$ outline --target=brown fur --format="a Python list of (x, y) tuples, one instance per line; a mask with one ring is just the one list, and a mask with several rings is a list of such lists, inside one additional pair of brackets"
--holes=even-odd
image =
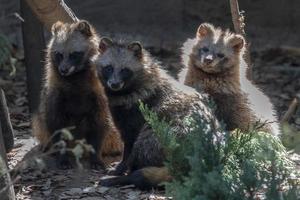
[[(112, 156), (117, 155), (122, 153), (123, 149), (123, 143), (119, 134), (118, 131), (112, 131), (105, 137), (102, 150), (103, 152), (103, 156)], [(34, 116), (33, 119), (33, 126), (32, 124), (33, 132), (34, 134), (41, 144), (47, 144), (49, 141), (49, 133), (45, 127), (45, 124), (38, 119), (38, 117)], [(50, 69), (48, 74), (47, 72), (46, 84), (54, 88), (62, 86), (62, 84), (55, 73), (51, 70)], [(97, 90), (96, 86), (93, 88)]]
[(43, 147), (47, 147), (45, 146), (49, 143), (50, 135), (50, 134), (47, 128), (46, 127), (44, 120), (41, 119), (44, 119), (44, 116), (40, 116), (44, 114), (40, 113), (40, 115), (36, 114), (32, 117), (32, 128), (33, 134), (35, 137)]
[(184, 84), (193, 87), (197, 88), (210, 95), (214, 100), (217, 106), (216, 114), (220, 120), (224, 121), (227, 129), (232, 130), (238, 128), (245, 130), (249, 129), (250, 123), (254, 117), (251, 113), (247, 100), (240, 90), (239, 77), (239, 73), (238, 68), (230, 72), (225, 73), (216, 75), (214, 74), (209, 74), (202, 71), (193, 64), (194, 56), (196, 55), (191, 55), (189, 64), (188, 71), (185, 78)]
[[(267, 125), (264, 129), (277, 135), (279, 131), (277, 120), (273, 112), (272, 106), (268, 98), (252, 84), (246, 78), (244, 73), (246, 65), (243, 59), (245, 49), (244, 45), (245, 43), (242, 36), (233, 34), (228, 31), (223, 31), (219, 28), (215, 28), (211, 25), (206, 23), (199, 26), (195, 39), (189, 39), (184, 45), (182, 58), (185, 66), (181, 74), (181, 80), (184, 84), (195, 88), (199, 91), (203, 91), (209, 94), (214, 100), (217, 107), (216, 114), (220, 120), (224, 121), (227, 129), (232, 130), (236, 128), (243, 130), (247, 130), (259, 120), (263, 122), (267, 121), (273, 123), (271, 126)], [(205, 55), (214, 57), (212, 62), (208, 64), (204, 61)], [(264, 113), (257, 108), (265, 105), (268, 110)], [(217, 58), (221, 53), (223, 57)]]
[(167, 182), (172, 180), (172, 178), (167, 167), (147, 167), (142, 169), (142, 172), (145, 178), (150, 181), (152, 185), (158, 185), (164, 182)]
[[(95, 66), (93, 62), (94, 57), (98, 55), (98, 38), (93, 28), (85, 21), (72, 24), (62, 24), (61, 22), (57, 22), (52, 28), (53, 37), (50, 42), (47, 49), (45, 85), (41, 97), (41, 103), (38, 113), (34, 114), (32, 125), (34, 135), (39, 141), (43, 149), (51, 144), (53, 132), (53, 128), (51, 124), (49, 124), (48, 111), (56, 110), (47, 102), (59, 102), (59, 101), (54, 94), (58, 91), (67, 98), (71, 95), (79, 97), (74, 99), (74, 102), (70, 101), (65, 105), (74, 104), (74, 111), (76, 112), (77, 108), (85, 114), (79, 118), (76, 116), (78, 119), (82, 118), (81, 127), (76, 126), (76, 133), (84, 134), (85, 126), (89, 131), (89, 121), (84, 121), (90, 117), (94, 116), (94, 114), (90, 115), (87, 112), (89, 108), (84, 108), (87, 106), (97, 106), (93, 109), (96, 114), (96, 120), (100, 120), (97, 123), (99, 128), (101, 128), (97, 134), (102, 134), (94, 138), (99, 138), (99, 148), (97, 153), (100, 161), (102, 161), (103, 154), (116, 154), (116, 152), (121, 152), (122, 146), (118, 130), (114, 126), (108, 105), (108, 101), (103, 87), (98, 78)], [(83, 72), (79, 72), (68, 79), (64, 78), (58, 73), (57, 68), (53, 63), (53, 55), (55, 51), (63, 51), (64, 53), (68, 53), (79, 50), (85, 52), (85, 59), (88, 59), (87, 69)], [(90, 95), (96, 99), (90, 101), (96, 104), (84, 106), (84, 99), (89, 100), (86, 95)], [(70, 121), (66, 121), (66, 127), (69, 126)], [(68, 111), (65, 111), (67, 116), (69, 116)], [(55, 103), (55, 105), (60, 105), (60, 103)], [(53, 122), (53, 126), (57, 122)], [(75, 103), (78, 101), (82, 103)], [(82, 98), (80, 97), (82, 93)]]
[(121, 139), (120, 135), (118, 131), (112, 131), (114, 132), (109, 132), (104, 139), (104, 141), (102, 149), (102, 155), (105, 156), (114, 156), (121, 155), (123, 150), (123, 143)]

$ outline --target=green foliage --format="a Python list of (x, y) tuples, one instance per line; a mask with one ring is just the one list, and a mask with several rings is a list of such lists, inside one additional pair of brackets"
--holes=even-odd
[(287, 124), (283, 124), (282, 129), (282, 134), (281, 138), (283, 143), (286, 148), (296, 153), (300, 154), (300, 132), (297, 132), (294, 127), (286, 123)]
[(17, 60), (12, 57), (12, 47), (10, 43), (6, 37), (4, 35), (0, 34), (0, 66), (1, 68), (7, 65), (11, 68), (10, 76), (11, 74), (11, 76), (15, 74), (16, 70), (15, 65), (16, 61)]
[(176, 136), (176, 127), (171, 127), (166, 121), (162, 120), (153, 112), (149, 110), (147, 106), (141, 104), (140, 108), (146, 120), (152, 128), (166, 150), (167, 159), (166, 164), (173, 178), (172, 182), (166, 184), (166, 192), (175, 199), (186, 200), (249, 200), (253, 199), (284, 200), (294, 200), (299, 198), (299, 187), (290, 178), (294, 171), (294, 163), (289, 160), (286, 150), (279, 139), (267, 133), (258, 131), (258, 125), (248, 131), (243, 133), (238, 130), (232, 132), (218, 131), (211, 128), (208, 122), (200, 118), (200, 115), (196, 113), (191, 117), (184, 120), (186, 131), (186, 135), (183, 139)]

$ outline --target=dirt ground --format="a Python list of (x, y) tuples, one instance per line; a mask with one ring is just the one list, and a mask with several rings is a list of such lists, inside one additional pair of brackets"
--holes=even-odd
[[(19, 47), (20, 55), (16, 67), (16, 72), (14, 76), (9, 75), (11, 68), (7, 66), (0, 69), (0, 87), (4, 89), (6, 94), (15, 135), (15, 148), (8, 154), (9, 168), (19, 167), (22, 160), (27, 160), (27, 165), (22, 172), (15, 180), (15, 188), (17, 200), (31, 199), (36, 200), (77, 199), (105, 199), (109, 200), (118, 199), (170, 199), (165, 197), (163, 191), (149, 191), (145, 192), (138, 190), (131, 186), (115, 188), (98, 187), (99, 178), (105, 175), (103, 171), (87, 170), (80, 171), (76, 170), (56, 170), (51, 159), (47, 158), (47, 170), (34, 170), (35, 164), (31, 159), (38, 154), (36, 147), (36, 143), (31, 134), (31, 120), (28, 107), (26, 79), (22, 46), (20, 23), (15, 20), (8, 22), (6, 17), (3, 21), (0, 15), (0, 26), (6, 27), (4, 33)], [(262, 24), (257, 28), (255, 24), (263, 15), (258, 15), (260, 8), (256, 10), (246, 10), (249, 17), (248, 32), (249, 39), (252, 43), (251, 50), (251, 56), (253, 64), (253, 81), (271, 98), (280, 119), (287, 110), (292, 100), (296, 97), (300, 98), (300, 52), (299, 35), (291, 29), (281, 34), (286, 27), (274, 25), (266, 26)], [(194, 0), (184, 6), (188, 9), (183, 17), (185, 21), (191, 21), (183, 34), (179, 36), (179, 43), (183, 42), (184, 38), (193, 36), (195, 28), (199, 23), (204, 20), (226, 25), (231, 24), (229, 10), (224, 13), (227, 18), (223, 18), (223, 8), (221, 4), (218, 13), (222, 13), (222, 17), (212, 14), (212, 8), (215, 4), (204, 3), (203, 9), (198, 7), (192, 8), (197, 2)], [(152, 38), (163, 38), (169, 41), (170, 37), (166, 35), (162, 36), (161, 31), (153, 31), (151, 38), (140, 38), (146, 42), (148, 50), (162, 62), (167, 70), (175, 77), (181, 67), (179, 57), (178, 45), (171, 46), (157, 45), (162, 43)], [(84, 5), (79, 5), (78, 0), (73, 2), (69, 1), (73, 8), (80, 17), (86, 18), (95, 23), (97, 28), (111, 36), (116, 36), (116, 31), (127, 32), (136, 32), (129, 29), (133, 25), (124, 22), (121, 31), (118, 23), (123, 22), (116, 18), (109, 18), (115, 14), (113, 12), (104, 20), (115, 20), (116, 24), (97, 22), (99, 11), (95, 6), (95, 1), (85, 1)], [(300, 108), (293, 115), (289, 123), (300, 133)], [(19, 11), (15, 9), (14, 1), (0, 0), (8, 6), (8, 14)], [(111, 7), (116, 14), (121, 8), (105, 1), (100, 5)], [(124, 18), (140, 24), (140, 19), (133, 17)], [(300, 165), (300, 157), (294, 154), (293, 159)], [(148, 35), (142, 31), (149, 31), (141, 25), (141, 34)], [(155, 19), (146, 22), (157, 23)], [(144, 5), (145, 13), (149, 8)], [(135, 33), (128, 38), (135, 38)], [(110, 13), (107, 8), (103, 7), (106, 12)], [(156, 18), (163, 18), (159, 14)], [(265, 17), (271, 20), (272, 16)], [(162, 27), (164, 31), (168, 28)], [(197, 9), (202, 9), (199, 13)], [(141, 14), (139, 10), (136, 14)], [(105, 25), (99, 27), (101, 23)], [(123, 17), (121, 12), (119, 16)]]

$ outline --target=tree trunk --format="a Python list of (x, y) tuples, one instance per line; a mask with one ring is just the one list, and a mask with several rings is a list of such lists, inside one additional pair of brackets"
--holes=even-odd
[[(22, 28), (24, 51), (25, 57), (25, 61), (27, 80), (28, 95), (30, 112), (33, 113), (37, 110), (39, 104), (39, 100), (41, 88), (43, 69), (43, 65), (42, 61), (45, 60), (44, 50), (46, 45), (45, 44), (43, 26), (38, 20), (33, 13), (28, 5), (25, 0), (20, 0), (21, 13), (24, 20), (22, 23)], [(48, 2), (53, 2), (52, 0)]]
[(65, 4), (63, 0), (26, 0), (27, 3), (32, 10), (36, 15), (40, 21), (44, 24), (47, 29), (50, 30), (52, 25), (56, 22), (59, 21), (72, 23), (71, 22), (77, 21), (76, 17), (70, 8)]

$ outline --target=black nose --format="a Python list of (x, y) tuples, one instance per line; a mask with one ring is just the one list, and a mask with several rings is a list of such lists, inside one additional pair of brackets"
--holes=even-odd
[(207, 64), (211, 64), (213, 61), (213, 59), (211, 58), (204, 58), (204, 62)]
[(66, 67), (60, 67), (59, 69), (59, 73), (62, 75), (66, 75), (68, 72), (68, 68)]
[(119, 83), (111, 83), (111, 88), (115, 89), (119, 89), (121, 84)]
[(60, 67), (59, 72), (63, 75), (67, 74), (68, 70), (67, 68), (61, 68)]

